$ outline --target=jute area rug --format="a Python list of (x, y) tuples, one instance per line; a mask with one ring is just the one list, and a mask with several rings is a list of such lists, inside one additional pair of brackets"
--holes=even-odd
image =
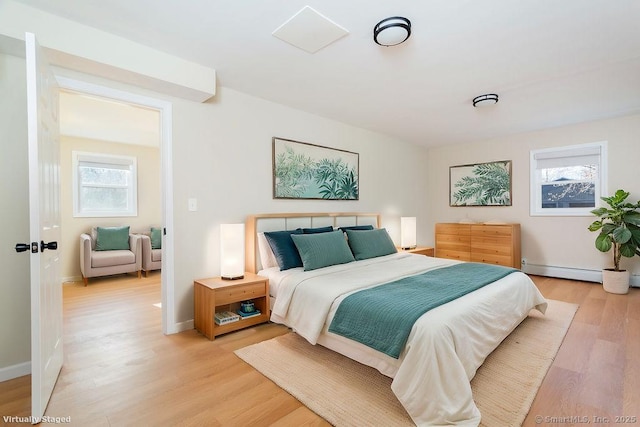
[[(320, 416), (335, 426), (410, 426), (415, 425), (391, 390), (392, 379), (381, 374), (375, 369), (365, 366), (319, 345), (313, 346), (293, 332), (282, 336), (237, 350), (236, 354)], [(489, 427), (520, 426), (523, 421), (572, 321), (578, 305), (548, 299), (549, 305), (545, 316), (533, 310), (525, 320), (489, 355), (471, 382), (474, 399), (482, 415), (481, 425)]]

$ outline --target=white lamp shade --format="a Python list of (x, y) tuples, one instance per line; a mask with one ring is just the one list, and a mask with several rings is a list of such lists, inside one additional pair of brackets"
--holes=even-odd
[(417, 246), (416, 239), (416, 217), (401, 217), (401, 248), (405, 249), (410, 248), (414, 248)]
[(243, 278), (245, 266), (245, 228), (244, 224), (221, 224), (220, 229), (220, 235), (221, 277), (224, 279), (238, 279)]

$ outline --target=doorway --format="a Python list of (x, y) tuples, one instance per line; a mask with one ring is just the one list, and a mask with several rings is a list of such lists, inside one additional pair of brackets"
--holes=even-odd
[(174, 296), (173, 239), (172, 232), (173, 228), (172, 149), (171, 129), (172, 125), (172, 104), (169, 102), (78, 80), (56, 76), (61, 90), (96, 97), (118, 103), (122, 103), (148, 110), (156, 110), (159, 114), (160, 152), (161, 224), (163, 231), (163, 246), (161, 280), (161, 295), (162, 329), (164, 335), (179, 332), (174, 315)]

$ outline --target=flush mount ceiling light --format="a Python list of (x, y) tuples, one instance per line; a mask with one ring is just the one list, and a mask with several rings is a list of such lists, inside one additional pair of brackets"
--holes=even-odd
[(379, 45), (388, 47), (401, 44), (409, 38), (411, 34), (411, 23), (409, 19), (397, 16), (384, 19), (375, 26), (373, 31), (374, 33), (373, 37), (375, 42)]
[(472, 102), (474, 107), (484, 107), (491, 106), (497, 104), (498, 100), (498, 95), (496, 94), (486, 94), (475, 97)]

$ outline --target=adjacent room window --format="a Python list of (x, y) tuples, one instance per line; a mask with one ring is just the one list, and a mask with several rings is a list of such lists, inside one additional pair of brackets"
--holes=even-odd
[(600, 198), (606, 191), (606, 166), (607, 142), (593, 143), (531, 151), (531, 160), (530, 174), (531, 189), (530, 214), (537, 216), (543, 215), (552, 216), (589, 216), (591, 211), (599, 204)]
[(73, 151), (73, 189), (74, 217), (106, 217), (137, 216), (137, 162), (135, 157)]

